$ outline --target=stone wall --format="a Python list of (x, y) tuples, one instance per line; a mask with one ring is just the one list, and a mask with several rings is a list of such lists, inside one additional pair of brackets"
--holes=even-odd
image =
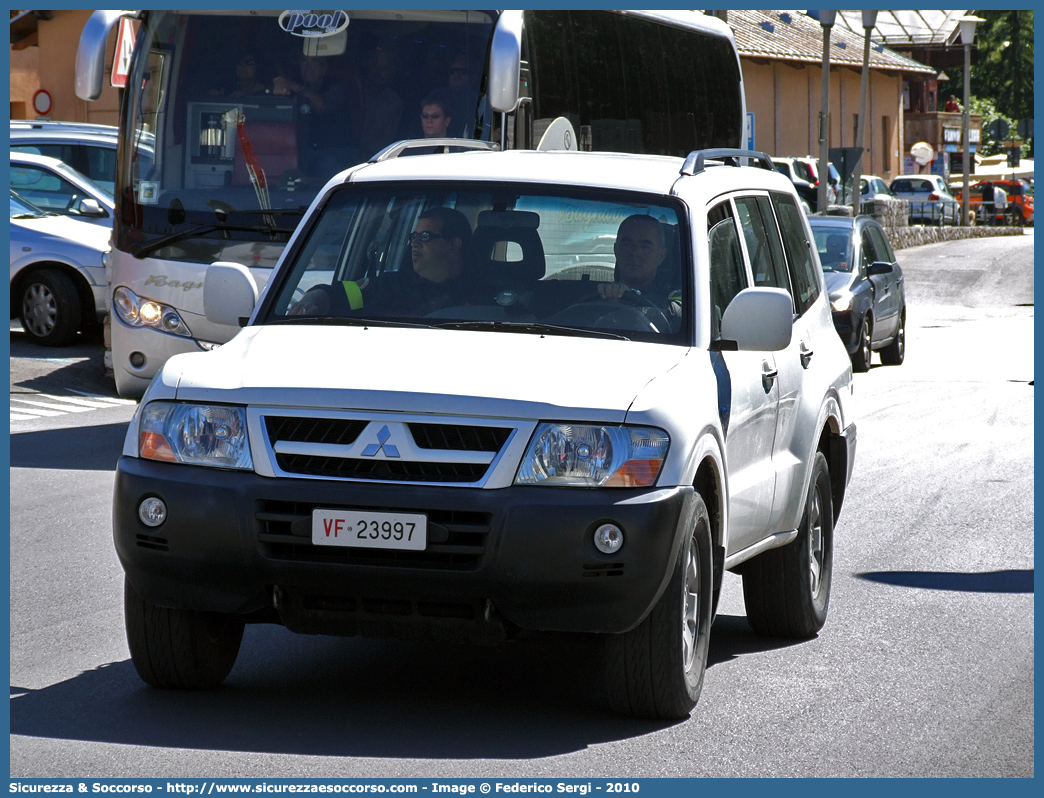
[[(908, 225), (908, 204), (907, 200), (891, 199), (875, 199), (873, 203), (872, 216), (884, 227), (892, 247), (896, 250), (916, 246), (952, 240), (998, 236), (1023, 235), (1023, 228), (1009, 226), (989, 227), (943, 227), (935, 225)], [(870, 203), (864, 203), (864, 211), (870, 211)]]

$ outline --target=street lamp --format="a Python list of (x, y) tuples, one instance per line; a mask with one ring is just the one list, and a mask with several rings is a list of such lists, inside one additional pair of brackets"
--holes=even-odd
[(967, 225), (969, 221), (969, 186), (971, 151), (970, 134), (970, 48), (974, 40), (976, 25), (986, 20), (973, 16), (966, 15), (959, 18), (959, 24), (960, 36), (964, 51), (963, 94), (963, 111), (962, 134), (963, 151), (962, 160), (963, 181), (962, 194), (962, 225)]
[(860, 185), (863, 147), (867, 109), (868, 84), (869, 80), (869, 57), (872, 31), (876, 24), (878, 10), (862, 10), (862, 22), (864, 30), (864, 44), (861, 83), (860, 106), (855, 146), (859, 151), (852, 177), (852, 198), (853, 216), (859, 215), (861, 198)]
[(821, 93), (821, 102), (819, 120), (819, 142), (820, 146), (819, 165), (819, 173), (820, 177), (818, 190), (817, 211), (824, 214), (827, 207), (827, 189), (829, 185), (829, 110), (829, 49), (831, 30), (836, 18), (836, 11), (819, 10), (819, 21), (823, 30), (823, 43)]

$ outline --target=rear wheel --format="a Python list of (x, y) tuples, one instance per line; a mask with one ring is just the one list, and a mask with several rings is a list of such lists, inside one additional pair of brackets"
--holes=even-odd
[(72, 341), (80, 327), (82, 314), (79, 296), (74, 283), (67, 275), (56, 269), (46, 268), (35, 272), (20, 282), (20, 320), (24, 329), (35, 342), (47, 346), (64, 346)]
[(854, 371), (862, 373), (869, 371), (872, 354), (872, 323), (870, 317), (866, 315), (861, 324), (859, 334), (859, 347), (851, 356)]
[(125, 620), (127, 637), (133, 664), (142, 680), (153, 687), (172, 689), (199, 689), (215, 687), (221, 683), (232, 669), (239, 651), (244, 629), (243, 620), (231, 615), (161, 607), (142, 598), (125, 577)]
[(709, 646), (713, 590), (710, 520), (703, 499), (698, 496), (692, 532), (676, 560), (669, 584), (648, 617), (634, 629), (626, 633), (607, 636), (605, 643), (605, 666), (613, 708), (619, 713), (635, 717), (655, 719), (678, 719), (687, 717), (698, 701), (702, 690)]
[(905, 357), (905, 323), (906, 309), (904, 305), (900, 312), (899, 321), (895, 336), (890, 344), (880, 351), (882, 363), (886, 365), (901, 365)]
[(833, 514), (829, 472), (826, 459), (822, 452), (816, 452), (804, 515), (795, 540), (783, 547), (767, 551), (745, 564), (742, 577), (745, 604), (749, 623), (757, 633), (775, 637), (806, 638), (814, 636), (825, 624), (830, 596), (833, 547)]

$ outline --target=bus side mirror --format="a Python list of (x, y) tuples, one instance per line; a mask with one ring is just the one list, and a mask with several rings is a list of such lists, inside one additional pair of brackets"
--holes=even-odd
[(248, 318), (252, 314), (258, 298), (258, 288), (247, 267), (231, 262), (215, 262), (208, 267), (204, 278), (203, 295), (205, 317), (212, 323), (237, 327), (242, 326), (239, 319)]
[(502, 11), (494, 30), (490, 54), (488, 86), (487, 96), (493, 111), (507, 113), (515, 111), (519, 101), (519, 83), (521, 71), (522, 25), (522, 11)]
[(105, 66), (109, 33), (114, 25), (125, 15), (133, 15), (137, 12), (122, 10), (96, 10), (91, 16), (83, 28), (76, 53), (75, 86), (76, 95), (81, 99), (88, 101), (96, 100), (100, 96), (106, 71)]
[(790, 346), (793, 323), (793, 302), (789, 293), (781, 288), (758, 287), (744, 289), (733, 298), (724, 312), (721, 323), (721, 338), (735, 343), (735, 348), (740, 351), (760, 351), (764, 352), (781, 351)]

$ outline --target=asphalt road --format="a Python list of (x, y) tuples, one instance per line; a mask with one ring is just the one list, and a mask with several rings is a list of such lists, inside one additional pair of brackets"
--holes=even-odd
[(860, 414), (856, 468), (837, 531), (832, 601), (826, 626), (817, 639), (796, 644), (760, 638), (746, 625), (739, 577), (726, 575), (702, 700), (687, 722), (666, 724), (624, 720), (607, 714), (584, 647), (565, 640), (528, 641), (495, 649), (299, 636), (269, 625), (248, 628), (237, 665), (221, 690), (194, 694), (153, 691), (140, 683), (129, 660), (122, 622), (122, 573), (113, 551), (109, 523), (113, 471), (132, 406), (118, 403), (102, 372), (99, 340), (45, 353), (11, 332), (11, 777), (489, 777), (736, 776), (1033, 777), (1033, 410), (1033, 231), (1025, 236), (933, 245), (900, 252), (908, 287), (908, 354), (902, 367), (875, 367), (855, 377)]

